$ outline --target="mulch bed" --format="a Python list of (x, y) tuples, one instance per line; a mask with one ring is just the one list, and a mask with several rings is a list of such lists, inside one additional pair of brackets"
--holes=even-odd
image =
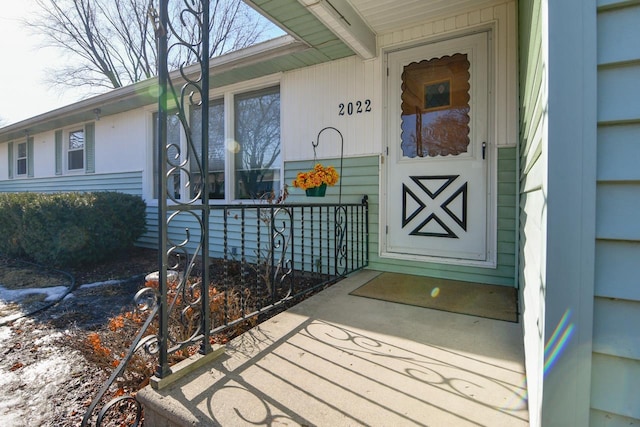
[[(9, 289), (22, 289), (26, 286), (42, 288), (50, 286), (67, 286), (72, 293), (54, 306), (37, 297), (14, 304), (13, 309), (29, 312), (42, 308), (35, 313), (10, 322), (0, 322), (0, 417), (3, 427), (34, 426), (78, 426), (88, 405), (111, 372), (112, 366), (96, 364), (99, 355), (86, 354), (91, 335), (104, 334), (113, 318), (125, 311), (133, 309), (133, 296), (144, 284), (144, 276), (158, 269), (158, 253), (154, 249), (134, 248), (96, 266), (74, 268), (68, 272), (73, 278), (63, 272), (43, 268), (35, 265), (0, 259), (0, 284)], [(260, 317), (260, 321), (275, 315), (274, 311)], [(121, 330), (120, 334), (126, 340), (130, 331)], [(307, 276), (304, 281), (317, 281), (317, 277)], [(222, 273), (213, 265), (214, 276)], [(282, 307), (280, 311), (296, 302), (292, 301)], [(81, 285), (103, 283), (97, 287)], [(127, 346), (123, 344), (121, 351), (126, 351)], [(316, 293), (319, 289), (298, 300)], [(0, 320), (3, 311), (0, 304)], [(110, 281), (119, 283), (103, 284)]]
[[(6, 289), (14, 290), (60, 286), (74, 287), (71, 297), (34, 314), (0, 325), (0, 417), (3, 427), (34, 426), (78, 426), (89, 403), (108, 376), (104, 370), (96, 369), (82, 354), (79, 349), (89, 333), (104, 326), (109, 318), (121, 312), (124, 307), (131, 306), (135, 293), (144, 283), (144, 275), (157, 270), (157, 251), (143, 248), (134, 248), (99, 265), (88, 267), (77, 267), (69, 271), (74, 280), (64, 273), (31, 264), (0, 259), (0, 284)], [(44, 306), (43, 298), (36, 295), (12, 304), (4, 304), (15, 310), (29, 312)], [(80, 285), (114, 280), (127, 280), (119, 284), (84, 287)]]

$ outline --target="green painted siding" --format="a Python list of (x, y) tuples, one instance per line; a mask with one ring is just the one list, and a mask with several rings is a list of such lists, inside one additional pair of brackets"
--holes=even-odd
[[(363, 195), (367, 195), (369, 199), (369, 239), (370, 245), (369, 268), (383, 271), (404, 272), (412, 274), (509, 286), (515, 286), (515, 221), (516, 183), (515, 148), (499, 148), (498, 173), (498, 264), (495, 269), (459, 266), (383, 258), (379, 257), (379, 194), (380, 168), (378, 156), (370, 156), (344, 159), (342, 178), (342, 201), (355, 203), (361, 200)], [(297, 172), (311, 169), (314, 161), (285, 162), (285, 182), (290, 184)], [(335, 186), (327, 190), (327, 196), (321, 201), (331, 203), (338, 201), (339, 187)], [(310, 202), (299, 189), (291, 189), (290, 201)], [(322, 163), (339, 167), (339, 159), (323, 159)]]
[(76, 175), (59, 176), (44, 178), (17, 179), (6, 181), (0, 181), (0, 192), (41, 192), (45, 193), (54, 192), (66, 192), (77, 191), (81, 192), (96, 191), (117, 191), (142, 196), (142, 172), (133, 172), (106, 174)]
[(55, 175), (62, 175), (62, 130), (56, 130), (55, 133)]
[(617, 426), (640, 425), (640, 405), (637, 391), (640, 380), (640, 303), (640, 290), (637, 267), (640, 256), (640, 225), (637, 219), (640, 208), (640, 142), (640, 50), (637, 45), (640, 38), (640, 3), (610, 0), (602, 3), (598, 11), (598, 156), (596, 214), (596, 243), (592, 382), (590, 426)]
[(518, 275), (521, 315), (523, 325), (530, 422), (533, 427), (541, 424), (540, 415), (542, 403), (543, 373), (543, 357), (544, 339), (541, 335), (544, 322), (544, 292), (545, 282), (542, 274), (544, 246), (544, 236), (543, 229), (545, 199), (542, 189), (544, 173), (541, 160), (543, 152), (543, 119), (546, 107), (543, 84), (544, 66), (542, 48), (542, 16), (540, 0), (521, 0), (518, 5), (519, 14), (520, 122), (520, 141), (518, 153), (520, 157), (519, 218), (519, 240), (518, 255), (520, 259)]
[(85, 126), (85, 157), (86, 161), (85, 172), (88, 173), (95, 173), (95, 123), (87, 123)]

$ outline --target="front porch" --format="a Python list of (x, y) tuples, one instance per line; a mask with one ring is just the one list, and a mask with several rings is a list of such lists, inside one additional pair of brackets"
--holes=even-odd
[(311, 425), (333, 426), (360, 425), (387, 426), (414, 425), (450, 426), (528, 426), (522, 331), (520, 324), (469, 316), (358, 297), (348, 294), (380, 273), (372, 270), (362, 270), (229, 342), (223, 356), (159, 391), (148, 387), (138, 393), (137, 398), (145, 406), (145, 424), (160, 427), (170, 426)]

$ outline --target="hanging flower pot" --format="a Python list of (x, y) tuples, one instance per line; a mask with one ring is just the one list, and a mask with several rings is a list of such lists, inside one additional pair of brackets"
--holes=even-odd
[(312, 197), (324, 197), (326, 192), (326, 187), (335, 185), (339, 179), (339, 175), (333, 166), (324, 167), (321, 163), (317, 163), (312, 171), (298, 173), (296, 178), (292, 183), (294, 187), (304, 190), (307, 196)]
[(324, 184), (324, 183), (317, 187), (308, 188), (305, 190), (306, 196), (311, 197), (323, 197), (325, 196), (327, 184)]

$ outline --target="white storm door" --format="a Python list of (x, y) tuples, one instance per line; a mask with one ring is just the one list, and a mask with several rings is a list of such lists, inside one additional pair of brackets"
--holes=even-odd
[(399, 258), (439, 260), (473, 264), (487, 260), (487, 233), (489, 221), (488, 168), (488, 69), (488, 33), (481, 33), (394, 52), (388, 53), (388, 123), (386, 173), (386, 224), (383, 255)]

